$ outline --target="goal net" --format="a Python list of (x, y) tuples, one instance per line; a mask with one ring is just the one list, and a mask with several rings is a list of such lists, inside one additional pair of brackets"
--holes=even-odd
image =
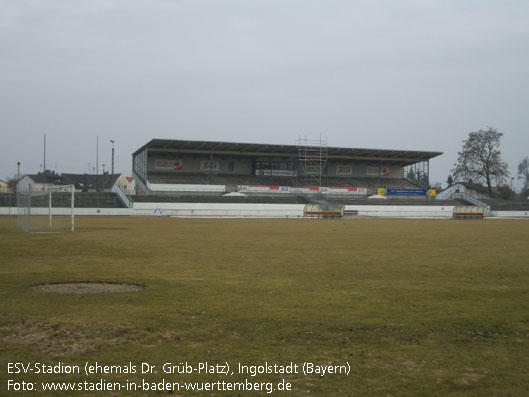
[(75, 188), (72, 184), (63, 186), (49, 187), (44, 190), (33, 190), (31, 186), (26, 190), (17, 192), (17, 224), (20, 229), (27, 233), (49, 233), (74, 232), (74, 204)]

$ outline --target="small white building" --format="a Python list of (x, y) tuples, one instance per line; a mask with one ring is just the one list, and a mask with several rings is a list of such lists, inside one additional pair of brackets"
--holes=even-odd
[(30, 191), (46, 191), (50, 187), (60, 185), (64, 185), (62, 176), (52, 171), (46, 171), (46, 172), (35, 174), (28, 174), (23, 176), (20, 180), (17, 185), (17, 191), (25, 192)]

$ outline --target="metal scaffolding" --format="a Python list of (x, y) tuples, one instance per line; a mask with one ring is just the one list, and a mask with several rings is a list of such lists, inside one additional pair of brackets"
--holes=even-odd
[(327, 140), (321, 138), (314, 140), (309, 139), (305, 136), (304, 138), (300, 137), (298, 138), (299, 160), (301, 171), (301, 176), (304, 180), (305, 186), (322, 186), (322, 176), (326, 170), (327, 158)]

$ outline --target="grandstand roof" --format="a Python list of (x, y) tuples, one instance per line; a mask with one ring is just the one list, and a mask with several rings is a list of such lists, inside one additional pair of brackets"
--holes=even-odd
[[(207, 141), (173, 140), (165, 139), (153, 139), (136, 151), (133, 156), (145, 150), (154, 151), (172, 151), (181, 153), (198, 154), (209, 154), (211, 153), (244, 156), (266, 156), (289, 157), (297, 156), (299, 152), (299, 145), (293, 145), (263, 144), (255, 143), (239, 143), (229, 142)], [(346, 160), (379, 161), (392, 162), (404, 165), (408, 165), (423, 161), (426, 161), (442, 154), (442, 152), (397, 150), (367, 149), (335, 147), (327, 147), (328, 159)]]

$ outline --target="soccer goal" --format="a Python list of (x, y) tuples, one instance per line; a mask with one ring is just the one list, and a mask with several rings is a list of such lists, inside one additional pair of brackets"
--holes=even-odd
[(74, 185), (69, 185), (49, 187), (44, 190), (33, 190), (31, 184), (27, 190), (17, 192), (17, 223), (19, 228), (26, 233), (51, 233), (74, 232), (74, 209), (75, 189)]

